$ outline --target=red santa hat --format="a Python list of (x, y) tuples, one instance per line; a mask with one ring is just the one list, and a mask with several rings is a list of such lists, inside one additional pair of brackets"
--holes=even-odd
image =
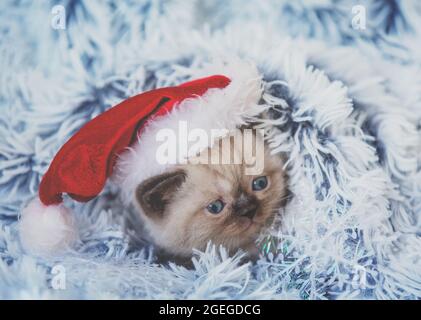
[[(257, 106), (262, 90), (261, 80), (255, 67), (247, 63), (238, 61), (227, 65), (221, 65), (217, 70), (225, 75), (214, 75), (187, 82), (178, 86), (157, 89), (129, 98), (88, 122), (64, 144), (55, 156), (43, 178), (39, 187), (39, 196), (31, 201), (21, 212), (19, 228), (22, 245), (29, 252), (42, 255), (56, 253), (70, 247), (79, 238), (73, 215), (62, 203), (62, 194), (66, 193), (74, 200), (84, 202), (91, 200), (101, 192), (108, 178), (112, 177), (120, 187), (126, 203), (132, 201), (136, 186), (147, 178), (163, 172), (176, 163), (160, 163), (155, 156), (159, 144), (156, 139), (157, 133), (162, 129), (173, 130), (177, 135), (179, 124), (183, 121), (192, 129), (199, 128), (208, 132), (211, 138), (208, 146), (212, 145), (214, 140), (222, 136), (215, 135), (209, 131), (216, 129), (233, 130), (246, 122), (247, 118), (257, 115), (261, 111)], [(189, 149), (181, 148), (178, 159), (187, 158)], [(203, 73), (211, 71), (204, 69)]]

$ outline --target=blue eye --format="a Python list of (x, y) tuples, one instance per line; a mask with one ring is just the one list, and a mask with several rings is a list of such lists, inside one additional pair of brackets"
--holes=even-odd
[(213, 214), (217, 214), (221, 212), (223, 209), (225, 205), (221, 200), (215, 200), (207, 206), (207, 210), (211, 213)]
[(255, 191), (260, 191), (264, 189), (268, 186), (268, 180), (266, 176), (262, 176), (253, 180), (252, 185), (252, 190)]

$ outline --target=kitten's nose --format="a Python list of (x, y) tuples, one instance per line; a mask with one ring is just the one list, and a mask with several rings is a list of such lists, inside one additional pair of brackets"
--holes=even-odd
[(251, 219), (255, 216), (256, 213), (258, 208), (258, 204), (256, 200), (254, 198), (247, 196), (241, 195), (239, 199), (235, 202), (233, 208), (235, 213), (240, 216), (247, 217)]

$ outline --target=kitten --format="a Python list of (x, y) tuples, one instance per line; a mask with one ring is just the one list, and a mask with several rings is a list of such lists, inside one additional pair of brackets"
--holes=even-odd
[[(230, 252), (235, 252), (238, 248), (249, 252), (251, 256), (257, 255), (257, 248), (255, 242), (262, 228), (270, 224), (281, 205), (287, 191), (285, 174), (283, 170), (284, 160), (278, 155), (271, 155), (268, 148), (264, 143), (264, 165), (263, 172), (258, 175), (245, 175), (247, 165), (243, 162), (236, 164), (205, 164), (195, 164), (189, 163), (180, 165), (163, 174), (148, 179), (139, 185), (136, 190), (136, 216), (141, 217), (141, 223), (145, 228), (154, 243), (166, 253), (172, 256), (187, 258), (191, 256), (193, 248), (204, 250), (210, 239), (214, 244), (223, 245)], [(231, 161), (234, 154), (243, 152), (241, 147), (234, 143), (236, 137), (231, 136), (222, 139), (210, 149), (204, 151), (193, 159), (198, 160), (210, 159), (210, 151), (231, 152)], [(263, 139), (257, 134), (253, 134), (253, 143), (259, 142), (263, 144)], [(135, 225), (132, 220), (131, 227), (137, 233), (140, 224)], [(222, 142), (229, 138), (228, 145)]]

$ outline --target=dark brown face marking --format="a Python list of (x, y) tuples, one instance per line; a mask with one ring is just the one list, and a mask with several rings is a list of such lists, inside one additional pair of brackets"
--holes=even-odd
[(259, 207), (259, 202), (257, 198), (255, 196), (247, 194), (241, 191), (238, 196), (233, 205), (233, 212), (234, 214), (242, 217), (246, 217), (252, 219), (255, 215), (256, 214)]

